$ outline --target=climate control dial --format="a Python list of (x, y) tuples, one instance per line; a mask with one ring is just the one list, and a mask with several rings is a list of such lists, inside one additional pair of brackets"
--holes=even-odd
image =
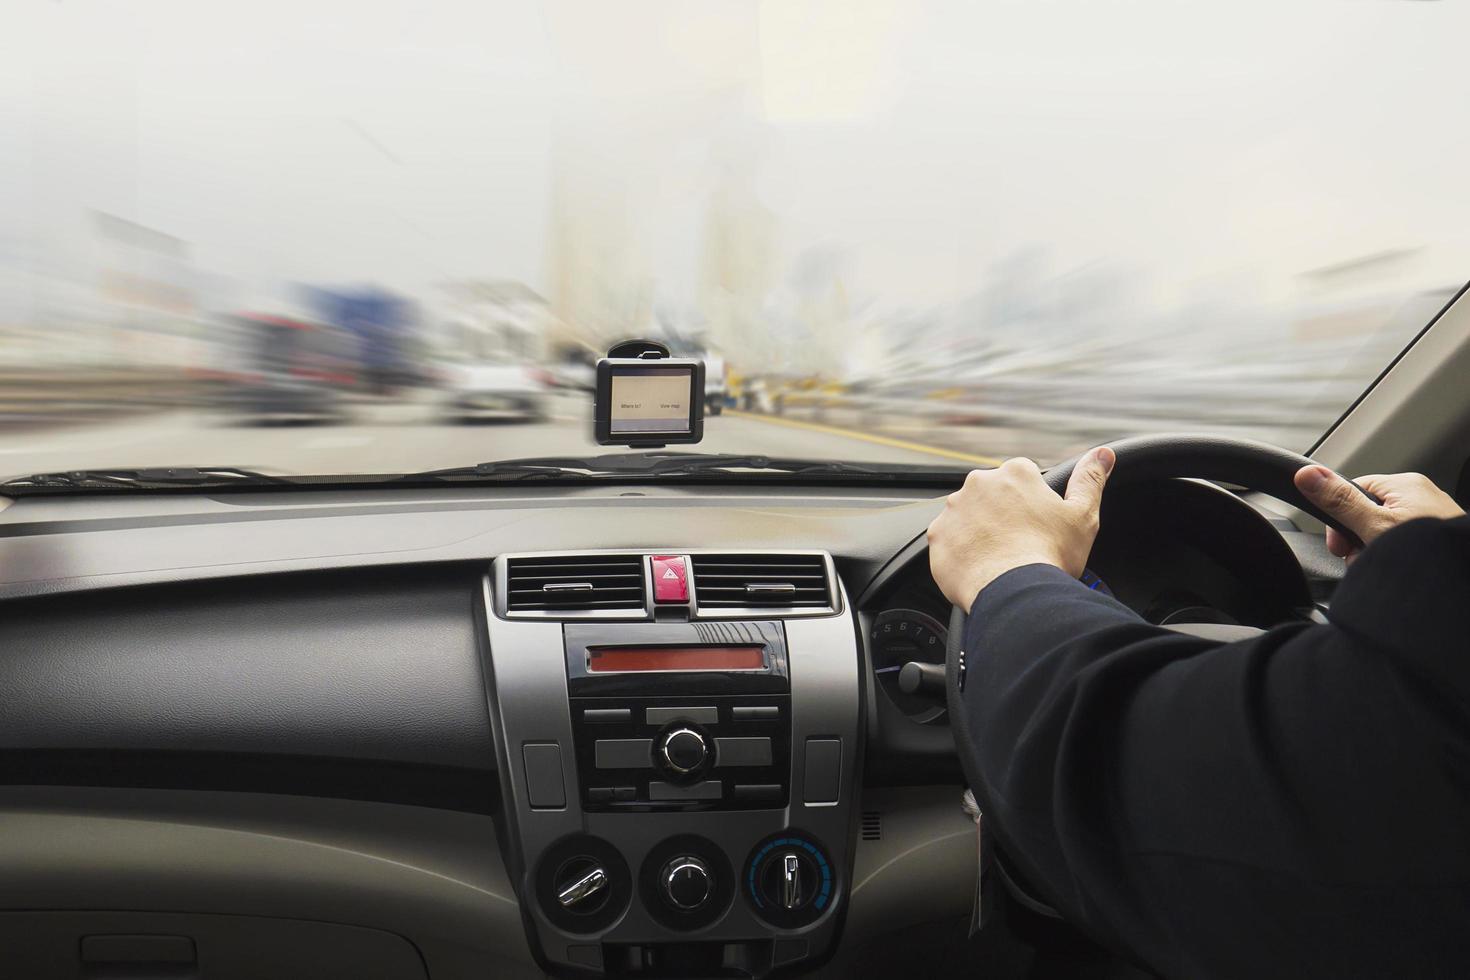
[(537, 862), (532, 878), (536, 898), (543, 915), (560, 929), (577, 934), (590, 934), (606, 929), (621, 916), (631, 900), (634, 882), (628, 865), (617, 848), (604, 839), (582, 834), (562, 838), (547, 848)]
[(832, 867), (821, 847), (804, 836), (788, 832), (766, 840), (753, 851), (747, 863), (744, 886), (747, 898), (760, 916), (778, 927), (795, 928), (814, 921), (830, 908), (834, 901), (837, 887)]
[(694, 835), (677, 835), (654, 846), (645, 857), (639, 876), (640, 895), (644, 909), (658, 922), (671, 929), (686, 931), (704, 928), (719, 920), (733, 903), (735, 888), (735, 873), (721, 848), (709, 839)]
[(685, 912), (697, 910), (708, 901), (713, 891), (713, 884), (710, 871), (707, 865), (697, 857), (685, 854), (677, 857), (666, 864), (662, 871), (662, 887), (665, 899), (675, 908)]

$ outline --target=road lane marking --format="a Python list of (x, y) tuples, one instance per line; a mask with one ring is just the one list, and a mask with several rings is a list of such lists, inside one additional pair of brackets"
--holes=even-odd
[(1003, 462), (1001, 458), (959, 452), (910, 441), (817, 423), (747, 412), (734, 409), (726, 409), (725, 413), (734, 416), (860, 440), (875, 444), (943, 457), (991, 467), (999, 466)]

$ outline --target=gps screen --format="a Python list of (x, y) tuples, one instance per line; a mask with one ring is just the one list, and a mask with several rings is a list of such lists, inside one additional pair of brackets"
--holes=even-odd
[(692, 371), (683, 367), (618, 368), (611, 378), (610, 432), (616, 435), (686, 433), (691, 432)]

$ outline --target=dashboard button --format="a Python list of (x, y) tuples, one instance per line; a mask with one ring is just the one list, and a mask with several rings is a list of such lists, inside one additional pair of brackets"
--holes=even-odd
[(732, 721), (775, 721), (780, 719), (780, 708), (776, 705), (757, 705), (755, 706), (736, 706), (732, 708)]
[(589, 708), (583, 711), (583, 722), (590, 724), (607, 724), (632, 723), (632, 708), (605, 708), (593, 709)]
[(587, 798), (589, 802), (608, 802), (614, 799), (614, 788), (605, 786), (588, 787), (587, 794)]
[(533, 808), (558, 809), (566, 805), (562, 763), (560, 746), (555, 743), (528, 743), (523, 745), (523, 762), (528, 804)]
[(601, 769), (637, 769), (650, 768), (652, 764), (652, 739), (604, 739), (595, 741), (594, 752), (595, 767)]
[(717, 750), (716, 765), (720, 767), (740, 767), (769, 766), (772, 762), (772, 745), (770, 737), (723, 737), (715, 739)]
[(803, 792), (803, 798), (806, 803), (834, 803), (838, 801), (840, 786), (842, 759), (842, 742), (837, 739), (826, 739), (810, 738), (806, 741)]
[(779, 802), (782, 797), (782, 786), (778, 784), (749, 784), (745, 785), (737, 785), (733, 788), (732, 797), (735, 801), (746, 802)]
[(722, 798), (723, 788), (719, 781), (708, 781), (687, 785), (681, 785), (656, 781), (649, 783), (649, 799), (655, 801), (691, 801), (718, 800)]
[(683, 556), (656, 555), (651, 557), (651, 561), (655, 601), (659, 603), (685, 603), (689, 602), (686, 561)]
[(637, 798), (637, 788), (634, 786), (619, 786), (611, 788), (611, 793), (613, 801), (624, 802), (635, 801)]
[(645, 712), (646, 724), (660, 726), (676, 721), (682, 721), (700, 724), (715, 724), (718, 720), (718, 708), (713, 706), (700, 706), (696, 707), (648, 707)]

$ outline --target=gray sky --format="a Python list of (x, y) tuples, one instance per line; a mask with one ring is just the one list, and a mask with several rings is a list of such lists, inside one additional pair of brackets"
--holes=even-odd
[(558, 227), (603, 243), (605, 274), (649, 281), (660, 298), (688, 305), (699, 297), (699, 247), (714, 192), (773, 217), (770, 262), (783, 273), (814, 247), (836, 249), (853, 292), (887, 307), (949, 303), (968, 295), (1002, 257), (1037, 245), (1057, 271), (1104, 264), (1138, 278), (1145, 305), (1171, 305), (1204, 289), (1288, 299), (1302, 271), (1384, 250), (1421, 247), (1411, 274), (1429, 284), (1470, 276), (1470, 144), (1459, 121), (1470, 87), (1460, 51), (1470, 33), (1470, 6), (1449, 2), (1044, 2), (604, 3), (265, 2), (10, 0), (0, 10), (0, 214), (0, 263), (20, 260), (87, 273), (89, 208), (116, 214), (190, 241), (198, 266), (249, 280), (376, 281), (412, 290), (451, 276), (508, 277), (546, 290)]

